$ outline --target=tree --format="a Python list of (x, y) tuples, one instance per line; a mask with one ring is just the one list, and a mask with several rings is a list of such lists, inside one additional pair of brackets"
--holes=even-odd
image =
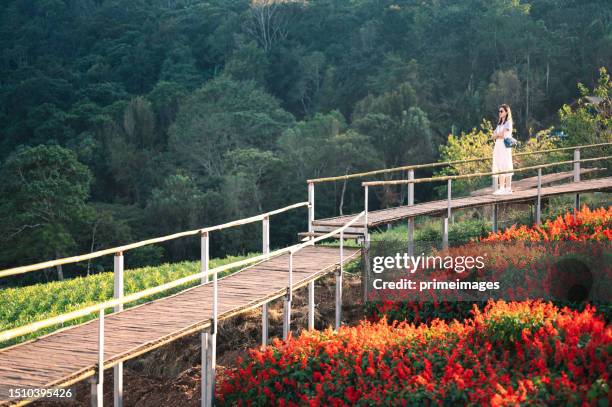
[(414, 164), (430, 161), (433, 157), (433, 136), (428, 118), (425, 112), (416, 105), (416, 95), (413, 88), (408, 83), (404, 83), (396, 90), (386, 92), (379, 96), (369, 96), (358, 103), (353, 118), (353, 126), (361, 133), (368, 136), (375, 148), (383, 153), (385, 164), (390, 168), (409, 163)]
[(230, 213), (234, 213), (239, 217), (252, 214), (254, 208), (259, 213), (263, 213), (264, 193), (262, 190), (262, 184), (265, 180), (266, 176), (274, 166), (278, 165), (279, 160), (271, 151), (263, 151), (253, 148), (240, 148), (226, 152), (226, 184), (229, 180), (233, 185), (232, 192), (228, 194), (228, 201), (236, 203)]
[[(344, 174), (378, 168), (382, 165), (380, 154), (372, 145), (371, 141), (368, 137), (348, 128), (345, 120), (341, 113), (336, 110), (327, 114), (317, 114), (311, 119), (300, 122), (293, 128), (285, 132), (279, 141), (282, 159), (290, 170), (286, 175), (289, 179), (285, 181), (291, 186), (291, 190), (295, 189), (295, 195), (304, 188), (305, 179)], [(361, 192), (359, 185), (354, 184), (350, 185), (345, 181), (341, 184), (339, 194), (336, 189), (322, 188), (318, 193), (318, 201), (324, 203), (319, 205), (317, 211), (325, 214), (343, 213), (345, 202), (360, 202), (362, 198), (357, 198)]]
[(302, 113), (307, 116), (311, 114), (319, 101), (319, 93), (321, 89), (325, 70), (325, 57), (323, 53), (319, 52), (313, 52), (300, 58), (299, 63), (299, 67), (298, 80), (294, 82), (289, 93), (291, 99), (296, 101), (301, 107)]
[(606, 69), (603, 66), (600, 70), (600, 75), (596, 85), (592, 90), (580, 83), (577, 85), (580, 92), (580, 96), (574, 108), (566, 104), (559, 111), (559, 116), (561, 124), (561, 128), (568, 136), (568, 144), (573, 145), (612, 142), (612, 82)]
[(113, 176), (120, 197), (131, 202), (144, 202), (150, 190), (153, 186), (156, 175), (160, 168), (161, 148), (165, 144), (163, 138), (156, 130), (154, 116), (151, 103), (145, 98), (140, 96), (133, 99), (125, 106), (121, 123), (111, 122), (107, 125), (105, 135), (106, 146), (109, 156), (109, 168)]
[(507, 71), (503, 71), (499, 70), (494, 72), (492, 76), (485, 95), (485, 104), (486, 112), (494, 114), (499, 106), (504, 103), (510, 105), (515, 123), (521, 122), (521, 110), (524, 105), (522, 97), (521, 84), (516, 71), (512, 69)]
[(327, 150), (323, 148), (329, 139), (348, 129), (346, 121), (340, 112), (333, 111), (327, 114), (317, 114), (309, 120), (300, 121), (293, 127), (286, 130), (278, 142), (279, 147), (282, 151), (283, 159), (291, 163), (292, 171), (301, 183), (308, 178), (314, 178), (333, 173), (335, 161), (329, 161), (330, 156), (326, 154)]
[(157, 141), (155, 131), (155, 120), (151, 103), (144, 97), (138, 96), (130, 101), (125, 110), (123, 120), (123, 129), (127, 137), (136, 147), (140, 148), (155, 147)]
[[(206, 196), (197, 187), (193, 179), (186, 175), (179, 173), (167, 175), (160, 187), (153, 189), (145, 209), (148, 219), (154, 220), (158, 233), (170, 234), (203, 227), (206, 219)], [(176, 239), (167, 243), (169, 257), (177, 260), (192, 257), (198, 252), (197, 246), (199, 242), (183, 239)]]
[[(6, 265), (20, 264), (64, 257), (79, 247), (79, 243), (88, 237), (83, 230), (93, 217), (93, 211), (86, 203), (92, 178), (90, 171), (83, 165), (77, 161), (75, 154), (69, 150), (56, 145), (38, 145), (40, 146), (20, 148), (7, 158), (0, 171), (0, 213), (2, 218), (0, 248), (2, 262)], [(58, 279), (63, 279), (62, 266), (57, 266)]]
[[(91, 204), (95, 211), (95, 217), (92, 221), (87, 249), (90, 252), (106, 249), (137, 241), (143, 237), (150, 238), (152, 233), (146, 229), (147, 225), (146, 211), (142, 211), (140, 207), (117, 204), (110, 204), (97, 202)], [(159, 245), (147, 245), (129, 251), (128, 266), (132, 268), (155, 265), (161, 262), (164, 252), (163, 248)], [(86, 274), (111, 270), (113, 266), (113, 260), (111, 256), (105, 256), (88, 260), (86, 267)], [(158, 234), (156, 229), (153, 233)], [(130, 224), (136, 225), (133, 228)]]
[(167, 148), (168, 130), (175, 119), (179, 109), (179, 104), (182, 98), (185, 97), (186, 91), (180, 84), (173, 82), (159, 81), (146, 98), (151, 101), (156, 120), (156, 126), (160, 134), (160, 140), (164, 147)]
[[(326, 144), (324, 151), (325, 151), (326, 159), (333, 163), (334, 167), (333, 173), (338, 174), (346, 174), (378, 168), (383, 164), (379, 152), (374, 148), (366, 136), (349, 129), (346, 132), (337, 134), (330, 138)], [(338, 212), (341, 216), (344, 212), (348, 184), (348, 179), (343, 179), (339, 199), (337, 203)], [(355, 200), (355, 194), (351, 197)]]
[(184, 38), (180, 38), (169, 52), (162, 65), (160, 76), (161, 81), (178, 83), (186, 89), (194, 89), (200, 86), (204, 81), (204, 77), (197, 69), (195, 60), (189, 47), (183, 44), (188, 41)]
[(224, 75), (209, 82), (182, 102), (176, 121), (170, 128), (169, 148), (177, 163), (190, 171), (193, 176), (201, 180), (207, 177), (221, 177), (225, 171), (224, 159), (225, 153), (237, 147), (251, 147), (263, 150), (271, 149), (282, 132), (293, 124), (293, 117), (282, 109), (276, 99), (266, 93), (252, 81), (236, 81)]
[(264, 50), (258, 46), (255, 41), (245, 42), (240, 35), (237, 40), (238, 45), (227, 62), (223, 71), (236, 80), (253, 80), (262, 86), (265, 86), (269, 72), (269, 61)]
[(257, 40), (266, 53), (271, 51), (276, 44), (287, 37), (289, 25), (291, 20), (293, 9), (291, 6), (296, 3), (301, 5), (302, 1), (294, 0), (252, 0), (244, 27), (245, 31), (253, 38)]
[(385, 57), (380, 66), (377, 70), (375, 75), (368, 77), (368, 89), (371, 93), (378, 94), (395, 90), (399, 86), (404, 83), (407, 83), (415, 89), (419, 84), (423, 85), (423, 81), (419, 81), (419, 66), (416, 60), (404, 61), (401, 56), (395, 53), (388, 53)]

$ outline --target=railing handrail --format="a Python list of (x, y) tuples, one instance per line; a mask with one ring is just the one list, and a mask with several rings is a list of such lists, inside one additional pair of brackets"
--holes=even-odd
[(551, 167), (581, 162), (589, 162), (601, 160), (612, 159), (612, 156), (602, 156), (604, 157), (599, 157), (577, 160), (571, 160), (525, 167), (511, 170), (494, 172), (484, 172), (460, 175), (455, 175), (435, 177), (412, 179), (381, 181), (370, 181), (362, 182), (362, 186), (372, 186), (395, 185), (412, 184), (442, 181), (464, 179), (487, 176), (500, 175), (511, 173), (522, 172)]
[(271, 258), (289, 252), (291, 246), (270, 253), (242, 260), (208, 270), (208, 272), (201, 272), (194, 274), (157, 286), (150, 288), (118, 298), (91, 305), (83, 308), (20, 327), (0, 332), (0, 342), (6, 341), (17, 337), (32, 333), (44, 328), (69, 321), (77, 318), (82, 317), (119, 305), (135, 301), (182, 285), (201, 278), (210, 275), (248, 264)]
[(365, 216), (366, 211), (362, 211), (362, 212), (358, 214), (352, 219), (343, 226), (339, 228), (325, 234), (309, 240), (303, 243), (295, 245), (290, 247), (290, 253), (293, 254), (305, 247), (313, 245), (319, 241), (324, 240), (339, 234), (357, 222), (361, 217)]
[[(402, 171), (441, 167), (474, 162), (491, 160), (493, 156), (489, 156), (485, 157), (477, 157), (459, 160), (420, 164), (402, 166), (359, 173), (348, 174), (340, 176), (325, 177), (312, 179), (307, 180), (307, 183), (319, 183), (328, 182), (358, 178), (362, 178), (368, 176)], [(612, 145), (612, 142), (608, 142), (604, 143), (600, 143), (585, 145), (572, 146), (549, 149), (530, 152), (520, 152), (513, 154), (514, 157), (534, 155), (579, 149), (584, 149)]]
[(363, 211), (342, 227), (317, 238), (304, 243), (300, 243), (265, 254), (224, 265), (211, 269), (206, 272), (201, 272), (194, 274), (157, 286), (150, 288), (118, 298), (91, 305), (83, 308), (16, 328), (0, 332), (0, 343), (14, 338), (32, 333), (44, 328), (62, 323), (99, 312), (106, 309), (138, 300), (182, 285), (209, 275), (214, 275), (224, 271), (245, 265), (262, 261), (287, 253), (292, 254), (306, 246), (312, 245), (316, 242), (340, 233), (353, 224), (360, 218), (365, 215), (365, 211)]
[(143, 246), (167, 241), (183, 237), (229, 228), (259, 221), (271, 216), (297, 208), (305, 206), (309, 206), (309, 202), (302, 202), (254, 216), (204, 228), (197, 229), (145, 240), (129, 244), (102, 250), (86, 254), (58, 259), (29, 265), (6, 269), (0, 271), (0, 278), (31, 272), (61, 265), (75, 263), (116, 253), (120, 253)]

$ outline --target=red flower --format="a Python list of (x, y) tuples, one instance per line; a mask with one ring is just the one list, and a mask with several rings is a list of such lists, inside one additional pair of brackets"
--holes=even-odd
[[(299, 336), (284, 342), (276, 342), (266, 348), (264, 362), (260, 364), (260, 353), (254, 352), (236, 370), (229, 370), (220, 385), (219, 405), (247, 405), (260, 403), (278, 405), (342, 406), (360, 403), (371, 405), (388, 405), (390, 400), (397, 405), (422, 405), (426, 399), (432, 405), (456, 404), (460, 400), (477, 405), (511, 406), (529, 404), (602, 404), (608, 399), (606, 385), (610, 380), (609, 367), (612, 363), (612, 329), (589, 305), (581, 312), (558, 308), (542, 301), (509, 302), (489, 302), (484, 309), (474, 308), (472, 317), (461, 322), (448, 323), (438, 320), (418, 326), (403, 322), (390, 324), (384, 319), (376, 323), (365, 321), (354, 327), (342, 327), (337, 331), (305, 331)], [(327, 349), (335, 349), (332, 364)], [(303, 372), (313, 366), (317, 370), (309, 374)], [(444, 304), (440, 304), (439, 310), (447, 309)]]

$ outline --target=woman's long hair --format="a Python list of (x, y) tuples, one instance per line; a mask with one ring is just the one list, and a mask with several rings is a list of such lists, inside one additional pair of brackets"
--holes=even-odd
[(499, 108), (503, 108), (507, 114), (506, 115), (505, 120), (500, 117), (498, 121), (498, 123), (499, 125), (504, 124), (508, 121), (511, 123), (509, 124), (513, 124), (512, 113), (509, 105), (505, 104), (503, 104), (499, 106), (501, 107)]

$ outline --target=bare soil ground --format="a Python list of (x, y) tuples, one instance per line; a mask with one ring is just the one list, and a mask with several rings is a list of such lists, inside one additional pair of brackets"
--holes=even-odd
[[(154, 407), (158, 406), (179, 407), (200, 406), (201, 385), (200, 374), (201, 367), (200, 334), (193, 334), (180, 339), (127, 362), (124, 365), (124, 406), (129, 407)], [(235, 367), (237, 356), (247, 357), (247, 349), (259, 346), (261, 339), (261, 309), (239, 315), (219, 323), (217, 363), (217, 384), (222, 380), (225, 370)], [(320, 329), (333, 326), (335, 315), (335, 276), (329, 275), (318, 280), (315, 285), (315, 328)], [(345, 273), (343, 281), (343, 323), (352, 325), (364, 317), (360, 276)], [(294, 292), (292, 311), (292, 331), (294, 336), (307, 327), (307, 287)], [(90, 382), (84, 381), (72, 386), (76, 391), (76, 401), (68, 402), (35, 402), (30, 405), (37, 407), (90, 406)], [(269, 304), (269, 338), (282, 336), (282, 322), (283, 300), (279, 299)], [(113, 405), (113, 372), (110, 368), (104, 375), (104, 405)]]

